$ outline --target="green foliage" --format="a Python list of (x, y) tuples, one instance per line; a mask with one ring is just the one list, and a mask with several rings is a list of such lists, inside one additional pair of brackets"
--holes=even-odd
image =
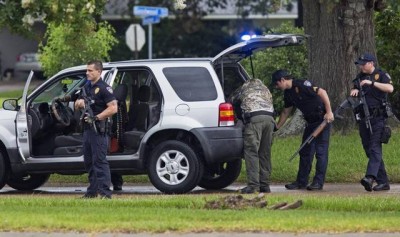
[(379, 62), (379, 66), (386, 70), (390, 74), (395, 89), (394, 93), (390, 94), (390, 98), (392, 105), (396, 111), (395, 112), (398, 116), (400, 112), (400, 81), (397, 79), (400, 78), (400, 66), (398, 62), (400, 61), (400, 43), (398, 37), (400, 34), (400, 13), (396, 11), (391, 8), (385, 10), (376, 14), (375, 18), (376, 30), (376, 43)]
[[(254, 77), (262, 80), (267, 86), (270, 85), (272, 73), (279, 69), (287, 69), (295, 78), (303, 78), (307, 76), (308, 67), (307, 52), (307, 48), (305, 44), (301, 46), (285, 47), (268, 49), (268, 50), (256, 53), (252, 58), (254, 69)], [(283, 23), (280, 27), (272, 29), (273, 32), (278, 33), (305, 34), (303, 28), (296, 28), (289, 23)], [(281, 110), (283, 106), (282, 96), (280, 96), (281, 92), (277, 90), (272, 90), (274, 101), (274, 106), (277, 111)], [(242, 62), (242, 64), (252, 77), (252, 72), (250, 58), (248, 58)]]
[(391, 9), (392, 9), (397, 12), (399, 12), (400, 10), (400, 4), (398, 0), (386, 0), (387, 5), (391, 7)]
[(13, 0), (5, 0), (5, 3), (0, 4), (0, 27), (7, 27), (10, 31), (21, 35), (30, 36), (34, 36), (31, 30), (31, 28), (35, 20), (42, 19), (45, 23), (62, 24), (67, 24), (79, 25), (83, 22), (90, 21), (95, 16), (100, 15), (103, 11), (106, 0), (65, 0), (61, 1), (47, 0), (21, 0), (17, 1)]
[(111, 26), (106, 23), (98, 24), (95, 18), (102, 14), (106, 0), (65, 0), (61, 1), (47, 0), (26, 0), (16, 1), (6, 0), (5, 4), (1, 5), (0, 10), (0, 27), (5, 27), (9, 28), (11, 32), (27, 36), (34, 36), (31, 30), (35, 20), (40, 19), (48, 25), (45, 37), (44, 42), (40, 49), (41, 53), (40, 59), (46, 76), (50, 76), (64, 68), (84, 63), (91, 59), (109, 59), (108, 52), (117, 41), (113, 35), (114, 31)]
[(114, 29), (106, 23), (97, 24), (93, 21), (82, 22), (79, 26), (80, 27), (66, 23), (64, 24), (49, 24), (46, 35), (48, 39), (46, 45), (41, 47), (41, 54), (40, 59), (46, 76), (50, 76), (65, 68), (85, 63), (90, 60), (95, 59), (109, 60), (108, 53), (117, 41), (113, 35), (114, 33)]

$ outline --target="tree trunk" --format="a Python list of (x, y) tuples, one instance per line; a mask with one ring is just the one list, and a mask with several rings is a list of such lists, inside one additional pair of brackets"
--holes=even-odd
[[(333, 110), (348, 96), (352, 85), (352, 81), (355, 77), (358, 71), (354, 62), (363, 52), (369, 52), (376, 55), (375, 46), (373, 16), (374, 0), (340, 0), (338, 4), (331, 0), (303, 0), (304, 20), (304, 25), (305, 33), (310, 36), (308, 40), (309, 72), (309, 79), (322, 88), (326, 89), (330, 98), (331, 104)], [(341, 121), (335, 121), (335, 127), (347, 130), (350, 126), (355, 125), (351, 116)]]

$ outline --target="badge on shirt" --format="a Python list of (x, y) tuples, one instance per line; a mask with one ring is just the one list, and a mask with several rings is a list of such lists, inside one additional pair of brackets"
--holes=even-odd
[(97, 94), (100, 90), (100, 88), (98, 86), (95, 90), (95, 94)]
[(375, 77), (374, 78), (376, 81), (379, 80), (379, 74), (375, 74)]
[(113, 89), (110, 87), (105, 88), (111, 93), (113, 93)]
[(304, 83), (305, 86), (310, 87), (311, 87), (311, 82), (307, 80), (305, 80)]

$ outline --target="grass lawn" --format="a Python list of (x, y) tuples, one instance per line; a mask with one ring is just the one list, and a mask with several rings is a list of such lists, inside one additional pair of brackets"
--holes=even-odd
[[(118, 196), (111, 200), (92, 199), (88, 200), (77, 199), (77, 196), (64, 196), (66, 195), (38, 197), (34, 195), (24, 196), (0, 195), (0, 231), (31, 231), (50, 232), (54, 231), (103, 232), (122, 232), (126, 233), (141, 232), (208, 232), (212, 231), (223, 232), (241, 232), (250, 231), (312, 233), (376, 232), (400, 232), (400, 202), (399, 197), (366, 195), (356, 196), (334, 196), (313, 194), (295, 195), (270, 194), (265, 197), (270, 206), (281, 201), (293, 202), (299, 199), (303, 200), (303, 206), (294, 210), (270, 210), (266, 208), (251, 208), (240, 210), (224, 209), (212, 210), (203, 208), (206, 202), (220, 198), (223, 194), (191, 195), (140, 195)], [(256, 195), (247, 195), (246, 198), (251, 198)]]

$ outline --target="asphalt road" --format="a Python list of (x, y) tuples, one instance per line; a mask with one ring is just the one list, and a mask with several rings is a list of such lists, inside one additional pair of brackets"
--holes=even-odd
[[(352, 195), (400, 195), (400, 184), (391, 184), (391, 188), (389, 191), (373, 192), (366, 192), (362, 185), (357, 183), (345, 184), (340, 184), (326, 183), (322, 191), (292, 190), (285, 189), (284, 184), (275, 184), (271, 185), (271, 192), (274, 193), (317, 193), (331, 195), (341, 195), (345, 194)], [(0, 194), (9, 194), (24, 195), (39, 194), (64, 195), (66, 194), (79, 196), (83, 195), (86, 189), (86, 184), (81, 184), (77, 185), (71, 184), (64, 184), (56, 186), (55, 184), (48, 184), (33, 191), (28, 192), (15, 190), (7, 186), (0, 190)], [(123, 198), (124, 196), (142, 194), (163, 194), (151, 185), (145, 184), (127, 184), (123, 186), (123, 190), (113, 193), (114, 198)], [(189, 193), (194, 195), (198, 194), (215, 193), (237, 193), (237, 190), (245, 186), (242, 184), (235, 184), (221, 190), (206, 190), (198, 187)]]

